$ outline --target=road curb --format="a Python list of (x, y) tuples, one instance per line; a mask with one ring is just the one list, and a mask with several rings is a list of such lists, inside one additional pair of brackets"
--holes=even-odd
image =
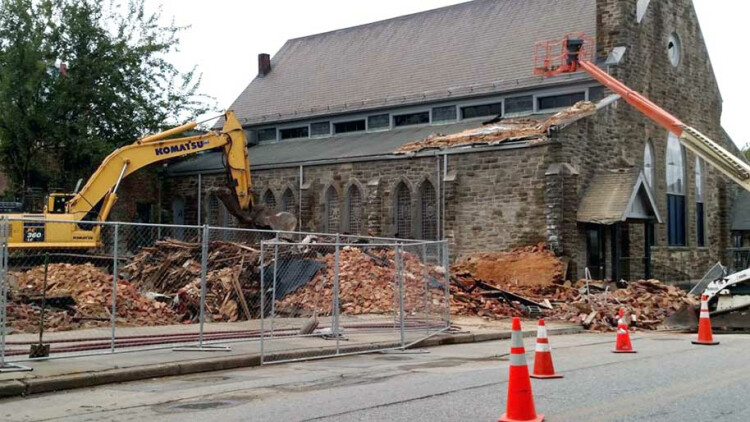
[[(102, 371), (72, 374), (40, 378), (0, 381), (0, 398), (4, 398), (103, 385), (163, 377), (260, 366), (261, 360), (258, 354), (199, 359), (189, 361), (111, 369)], [(416, 343), (412, 347), (431, 347), (445, 345), (492, 341), (510, 339), (510, 331), (506, 332), (480, 333), (442, 333)], [(583, 327), (548, 328), (549, 335), (569, 335), (583, 332)], [(281, 353), (277, 356), (287, 360), (302, 359), (311, 356), (308, 350), (300, 350)], [(340, 348), (342, 353), (354, 353), (367, 351), (368, 347), (353, 346)], [(524, 331), (524, 337), (533, 337), (537, 331)], [(400, 346), (396, 343), (383, 344), (384, 348), (395, 348)], [(271, 362), (276, 355), (269, 355), (267, 359)]]

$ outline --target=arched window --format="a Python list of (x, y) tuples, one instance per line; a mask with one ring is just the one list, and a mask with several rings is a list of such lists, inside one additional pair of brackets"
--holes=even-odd
[(654, 155), (653, 146), (651, 142), (647, 141), (645, 145), (644, 152), (643, 170), (646, 181), (653, 191), (654, 185)]
[(269, 189), (265, 193), (263, 197), (263, 203), (265, 207), (271, 210), (275, 210), (277, 205), (275, 196), (273, 192)]
[(697, 243), (699, 247), (705, 246), (705, 232), (704, 209), (705, 182), (704, 167), (704, 163), (700, 158), (696, 157), (695, 168), (696, 200), (696, 225)]
[(356, 185), (352, 185), (348, 190), (346, 200), (347, 222), (346, 230), (350, 233), (355, 234), (360, 234), (362, 229), (362, 217), (363, 213), (362, 206), (362, 194), (360, 190)]
[(330, 186), (326, 193), (326, 218), (325, 231), (329, 233), (335, 233), (339, 231), (339, 197), (337, 192), (333, 186)]
[(396, 230), (396, 237), (401, 238), (411, 238), (411, 200), (409, 188), (402, 182), (397, 185), (395, 192), (395, 210), (394, 214)]
[(686, 246), (685, 201), (685, 153), (684, 148), (674, 134), (670, 132), (668, 138), (666, 160), (667, 199), (668, 217), (668, 242), (670, 246)]
[(282, 211), (294, 214), (296, 214), (296, 207), (295, 202), (294, 195), (291, 189), (287, 188), (282, 197)]
[(429, 181), (425, 181), (420, 188), (420, 212), (421, 234), (421, 238), (425, 240), (437, 240), (437, 201), (436, 192), (433, 186)]

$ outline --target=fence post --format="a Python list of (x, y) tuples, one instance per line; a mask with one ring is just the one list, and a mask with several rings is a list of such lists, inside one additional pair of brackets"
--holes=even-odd
[(202, 202), (202, 174), (200, 173), (198, 174), (197, 193), (197, 224), (201, 226)]
[(216, 351), (231, 351), (231, 348), (227, 346), (204, 345), (204, 331), (206, 308), (207, 275), (208, 259), (208, 252), (210, 228), (208, 224), (202, 225), (201, 248), (201, 258), (200, 301), (199, 341), (197, 347), (179, 347), (173, 348), (173, 351), (201, 351), (205, 352)]
[(5, 351), (7, 328), (7, 299), (9, 284), (9, 252), (10, 230), (10, 223), (8, 217), (6, 216), (1, 219), (0, 228), (0, 262), (0, 373), (22, 371), (32, 371), (32, 368), (17, 364), (5, 362)]
[(277, 230), (274, 242), (274, 257), (273, 278), (272, 285), (271, 318), (271, 324), (270, 337), (273, 338), (274, 337), (275, 317), (275, 309), (276, 293), (277, 279), (278, 263), (279, 233)]
[(6, 290), (7, 278), (7, 261), (9, 236), (8, 225), (8, 220), (6, 216), (2, 220), (2, 224), (0, 227), (0, 233), (2, 245), (2, 256), (0, 260), (0, 299), (3, 301), (0, 304), (0, 316), (1, 320), (0, 331), (0, 370), (6, 367), (5, 360), (5, 353), (7, 318), (7, 294)]
[(397, 276), (399, 284), (399, 310), (400, 316), (399, 320), (400, 328), (400, 335), (401, 349), (405, 349), (405, 318), (404, 293), (403, 254), (403, 244), (397, 244)]
[(113, 261), (112, 296), (111, 326), (111, 352), (115, 353), (116, 327), (117, 293), (118, 271), (118, 261), (119, 239), (119, 223), (114, 223), (114, 238)]
[(209, 231), (208, 225), (203, 225), (202, 234), (201, 271), (201, 275), (200, 314), (199, 343), (199, 347), (203, 347), (204, 333), (206, 298), (206, 292), (207, 284), (206, 280), (207, 274), (208, 243)]
[(264, 256), (265, 242), (262, 238), (260, 244), (260, 256), (259, 260), (260, 264), (260, 353), (261, 365), (264, 364), (264, 342), (265, 328), (264, 324), (265, 320), (265, 298), (266, 294), (265, 287), (265, 270), (264, 272), (265, 264)]
[(334, 269), (333, 292), (332, 314), (333, 320), (333, 335), (335, 336), (336, 344), (336, 354), (340, 354), (340, 340), (339, 311), (339, 276), (340, 254), (340, 237), (337, 232), (335, 243)]
[(427, 244), (423, 242), (422, 247), (422, 263), (423, 269), (424, 291), (424, 321), (427, 333), (429, 333), (430, 328), (429, 295), (429, 271), (427, 261)]
[(445, 275), (444, 287), (445, 293), (445, 314), (446, 328), (450, 328), (451, 324), (450, 299), (450, 275), (448, 243), (444, 238), (442, 245), (442, 264), (444, 269)]

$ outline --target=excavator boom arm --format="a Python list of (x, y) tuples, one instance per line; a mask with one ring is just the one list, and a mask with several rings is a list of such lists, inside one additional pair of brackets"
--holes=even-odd
[(225, 123), (222, 131), (215, 131), (196, 136), (172, 139), (168, 137), (194, 127), (196, 124), (190, 124), (139, 140), (132, 144), (118, 149), (106, 158), (80, 191), (67, 204), (67, 212), (82, 221), (100, 201), (104, 200), (98, 213), (98, 220), (102, 221), (106, 219), (116, 197), (115, 192), (121, 180), (136, 171), (150, 164), (203, 151), (222, 148), (225, 158), (228, 175), (233, 192), (236, 196), (241, 209), (246, 210), (252, 207), (251, 179), (244, 132), (239, 122), (231, 111), (225, 114)]
[(750, 192), (750, 165), (695, 129), (683, 123), (677, 118), (639, 93), (631, 89), (589, 61), (580, 61), (577, 65), (602, 84), (621, 96), (625, 101), (655, 122), (676, 135), (684, 146), (725, 175)]

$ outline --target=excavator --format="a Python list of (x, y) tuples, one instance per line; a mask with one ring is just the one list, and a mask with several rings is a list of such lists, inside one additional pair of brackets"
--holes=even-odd
[[(611, 90), (644, 115), (676, 136), (682, 145), (731, 180), (750, 192), (750, 165), (721, 146), (694, 128), (686, 124), (636, 91), (632, 90), (592, 62), (594, 42), (582, 33), (566, 35), (563, 40), (543, 41), (536, 44), (536, 52), (534, 74), (546, 77), (554, 76), (559, 74), (583, 71)], [(708, 296), (712, 322), (718, 329), (737, 330), (750, 330), (750, 268), (729, 275), (725, 273), (707, 283), (703, 294)], [(668, 320), (667, 324), (674, 328), (697, 329), (697, 306), (680, 310)]]
[(9, 250), (46, 250), (50, 249), (87, 250), (102, 247), (101, 225), (96, 222), (105, 222), (118, 198), (117, 191), (124, 178), (150, 164), (211, 150), (219, 150), (223, 153), (227, 176), (227, 186), (214, 188), (212, 192), (224, 203), (230, 213), (237, 217), (241, 226), (286, 231), (293, 231), (296, 225), (296, 217), (286, 212), (276, 213), (261, 206), (255, 207), (251, 191), (252, 183), (244, 131), (233, 112), (229, 111), (224, 114), (225, 121), (222, 130), (188, 137), (176, 137), (184, 132), (195, 129), (198, 123), (193, 122), (142, 138), (129, 145), (119, 148), (106, 157), (84, 186), (75, 193), (54, 193), (47, 196), (43, 212), (39, 214), (20, 213), (0, 215), (0, 219), (8, 219), (10, 230), (8, 244)]

